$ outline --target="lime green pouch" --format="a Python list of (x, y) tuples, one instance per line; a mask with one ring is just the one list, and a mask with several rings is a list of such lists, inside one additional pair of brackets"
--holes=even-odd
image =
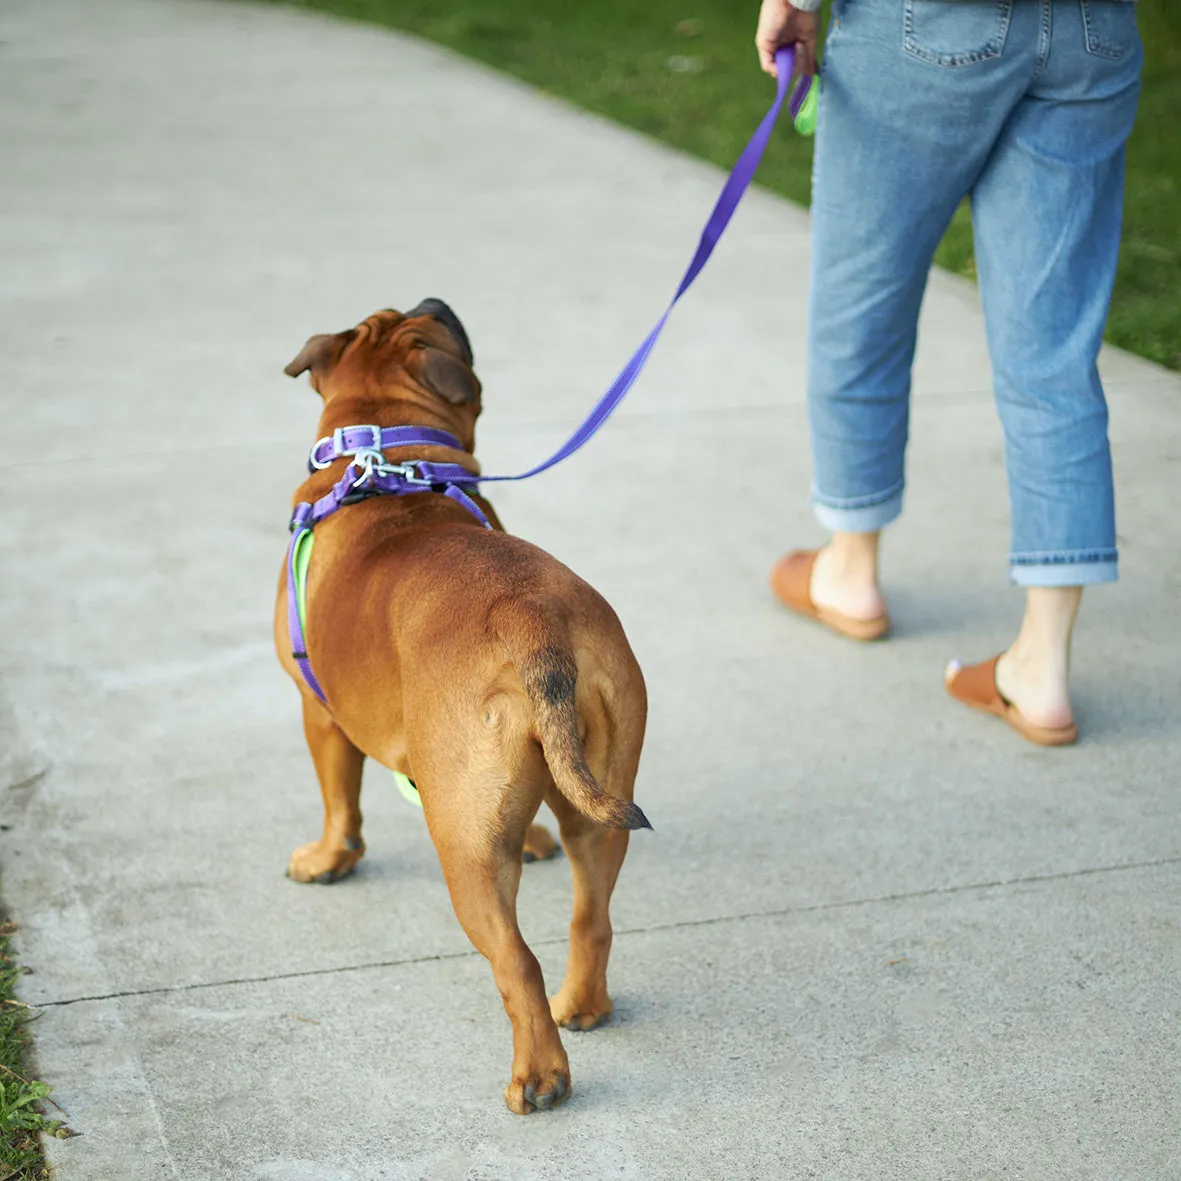
[(814, 135), (816, 129), (821, 83), (818, 74), (813, 80), (803, 101), (793, 117), (793, 124), (797, 132), (803, 136), (810, 137)]

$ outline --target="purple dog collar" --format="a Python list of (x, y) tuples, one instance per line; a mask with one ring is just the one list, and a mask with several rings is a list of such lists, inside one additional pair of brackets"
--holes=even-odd
[(323, 470), (339, 458), (353, 455), (362, 450), (380, 451), (399, 446), (440, 446), (463, 451), (462, 443), (448, 432), (431, 428), (400, 426), (382, 428), (374, 425), (361, 425), (335, 429), (332, 435), (318, 440), (311, 450), (308, 462), (309, 470)]

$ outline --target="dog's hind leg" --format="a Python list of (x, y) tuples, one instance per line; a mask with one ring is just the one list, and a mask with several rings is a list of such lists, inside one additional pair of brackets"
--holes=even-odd
[(571, 1093), (568, 1059), (549, 1009), (541, 967), (519, 932), (515, 903), (521, 874), (525, 832), (540, 802), (541, 790), (509, 788), (505, 795), (482, 786), (465, 788), (463, 769), (442, 777), (434, 767), (431, 775), (418, 778), (427, 822), (441, 862), (457, 918), (475, 947), (488, 959), (513, 1030), (512, 1078), (504, 1093), (508, 1109), (522, 1115), (559, 1104)]
[[(575, 1031), (592, 1029), (610, 1017), (613, 1008), (607, 987), (607, 965), (612, 942), (612, 929), (609, 912), (610, 899), (629, 844), (628, 830), (608, 828), (583, 815), (553, 787), (545, 797), (559, 821), (562, 844), (571, 865), (574, 893), (567, 971), (563, 985), (551, 1002), (551, 1013), (556, 1023)], [(634, 720), (615, 727), (614, 743), (608, 744), (608, 726), (601, 722), (590, 730), (585, 741), (586, 760), (592, 772), (610, 795), (631, 801), (643, 732), (642, 717), (637, 727)]]
[(320, 702), (303, 694), (303, 718), (305, 735), (319, 781), (325, 811), (323, 834), (320, 840), (303, 846), (292, 853), (287, 875), (297, 881), (326, 883), (336, 881), (352, 872), (366, 850), (361, 835), (362, 818), (359, 803), (364, 755), (347, 737)]
[(557, 1024), (575, 1031), (592, 1029), (610, 1017), (613, 1005), (607, 989), (607, 966), (612, 940), (612, 929), (609, 914), (610, 897), (627, 849), (629, 834), (626, 830), (607, 829), (583, 816), (555, 792), (550, 804), (558, 816), (563, 847), (570, 862), (574, 889), (574, 905), (569, 935), (569, 954), (565, 980), (550, 1004), (551, 1015)]

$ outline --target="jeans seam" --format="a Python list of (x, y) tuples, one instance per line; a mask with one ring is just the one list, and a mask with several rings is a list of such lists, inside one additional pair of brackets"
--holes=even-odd
[[(1037, 58), (1033, 78), (1037, 79), (1041, 74), (1049, 58), (1053, 28), (1052, 0), (1041, 0), (1041, 18), (1039, 24), (1039, 40)], [(1079, 1), (1085, 4), (1085, 0)]]
[(1106, 549), (1073, 551), (1052, 551), (1039, 553), (1009, 554), (1009, 562), (1010, 566), (1044, 566), (1067, 565), (1110, 564), (1118, 560), (1118, 553), (1115, 548)]

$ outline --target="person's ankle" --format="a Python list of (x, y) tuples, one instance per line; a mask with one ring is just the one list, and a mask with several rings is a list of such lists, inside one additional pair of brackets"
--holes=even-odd
[(1002, 657), (1010, 666), (1028, 676), (1043, 680), (1058, 679), (1065, 681), (1069, 673), (1068, 652), (1059, 645), (1036, 641), (1020, 633), (1017, 638), (1004, 653)]
[(826, 576), (854, 587), (878, 587), (878, 549), (879, 533), (834, 533), (828, 544), (821, 549), (818, 560), (824, 567)]

